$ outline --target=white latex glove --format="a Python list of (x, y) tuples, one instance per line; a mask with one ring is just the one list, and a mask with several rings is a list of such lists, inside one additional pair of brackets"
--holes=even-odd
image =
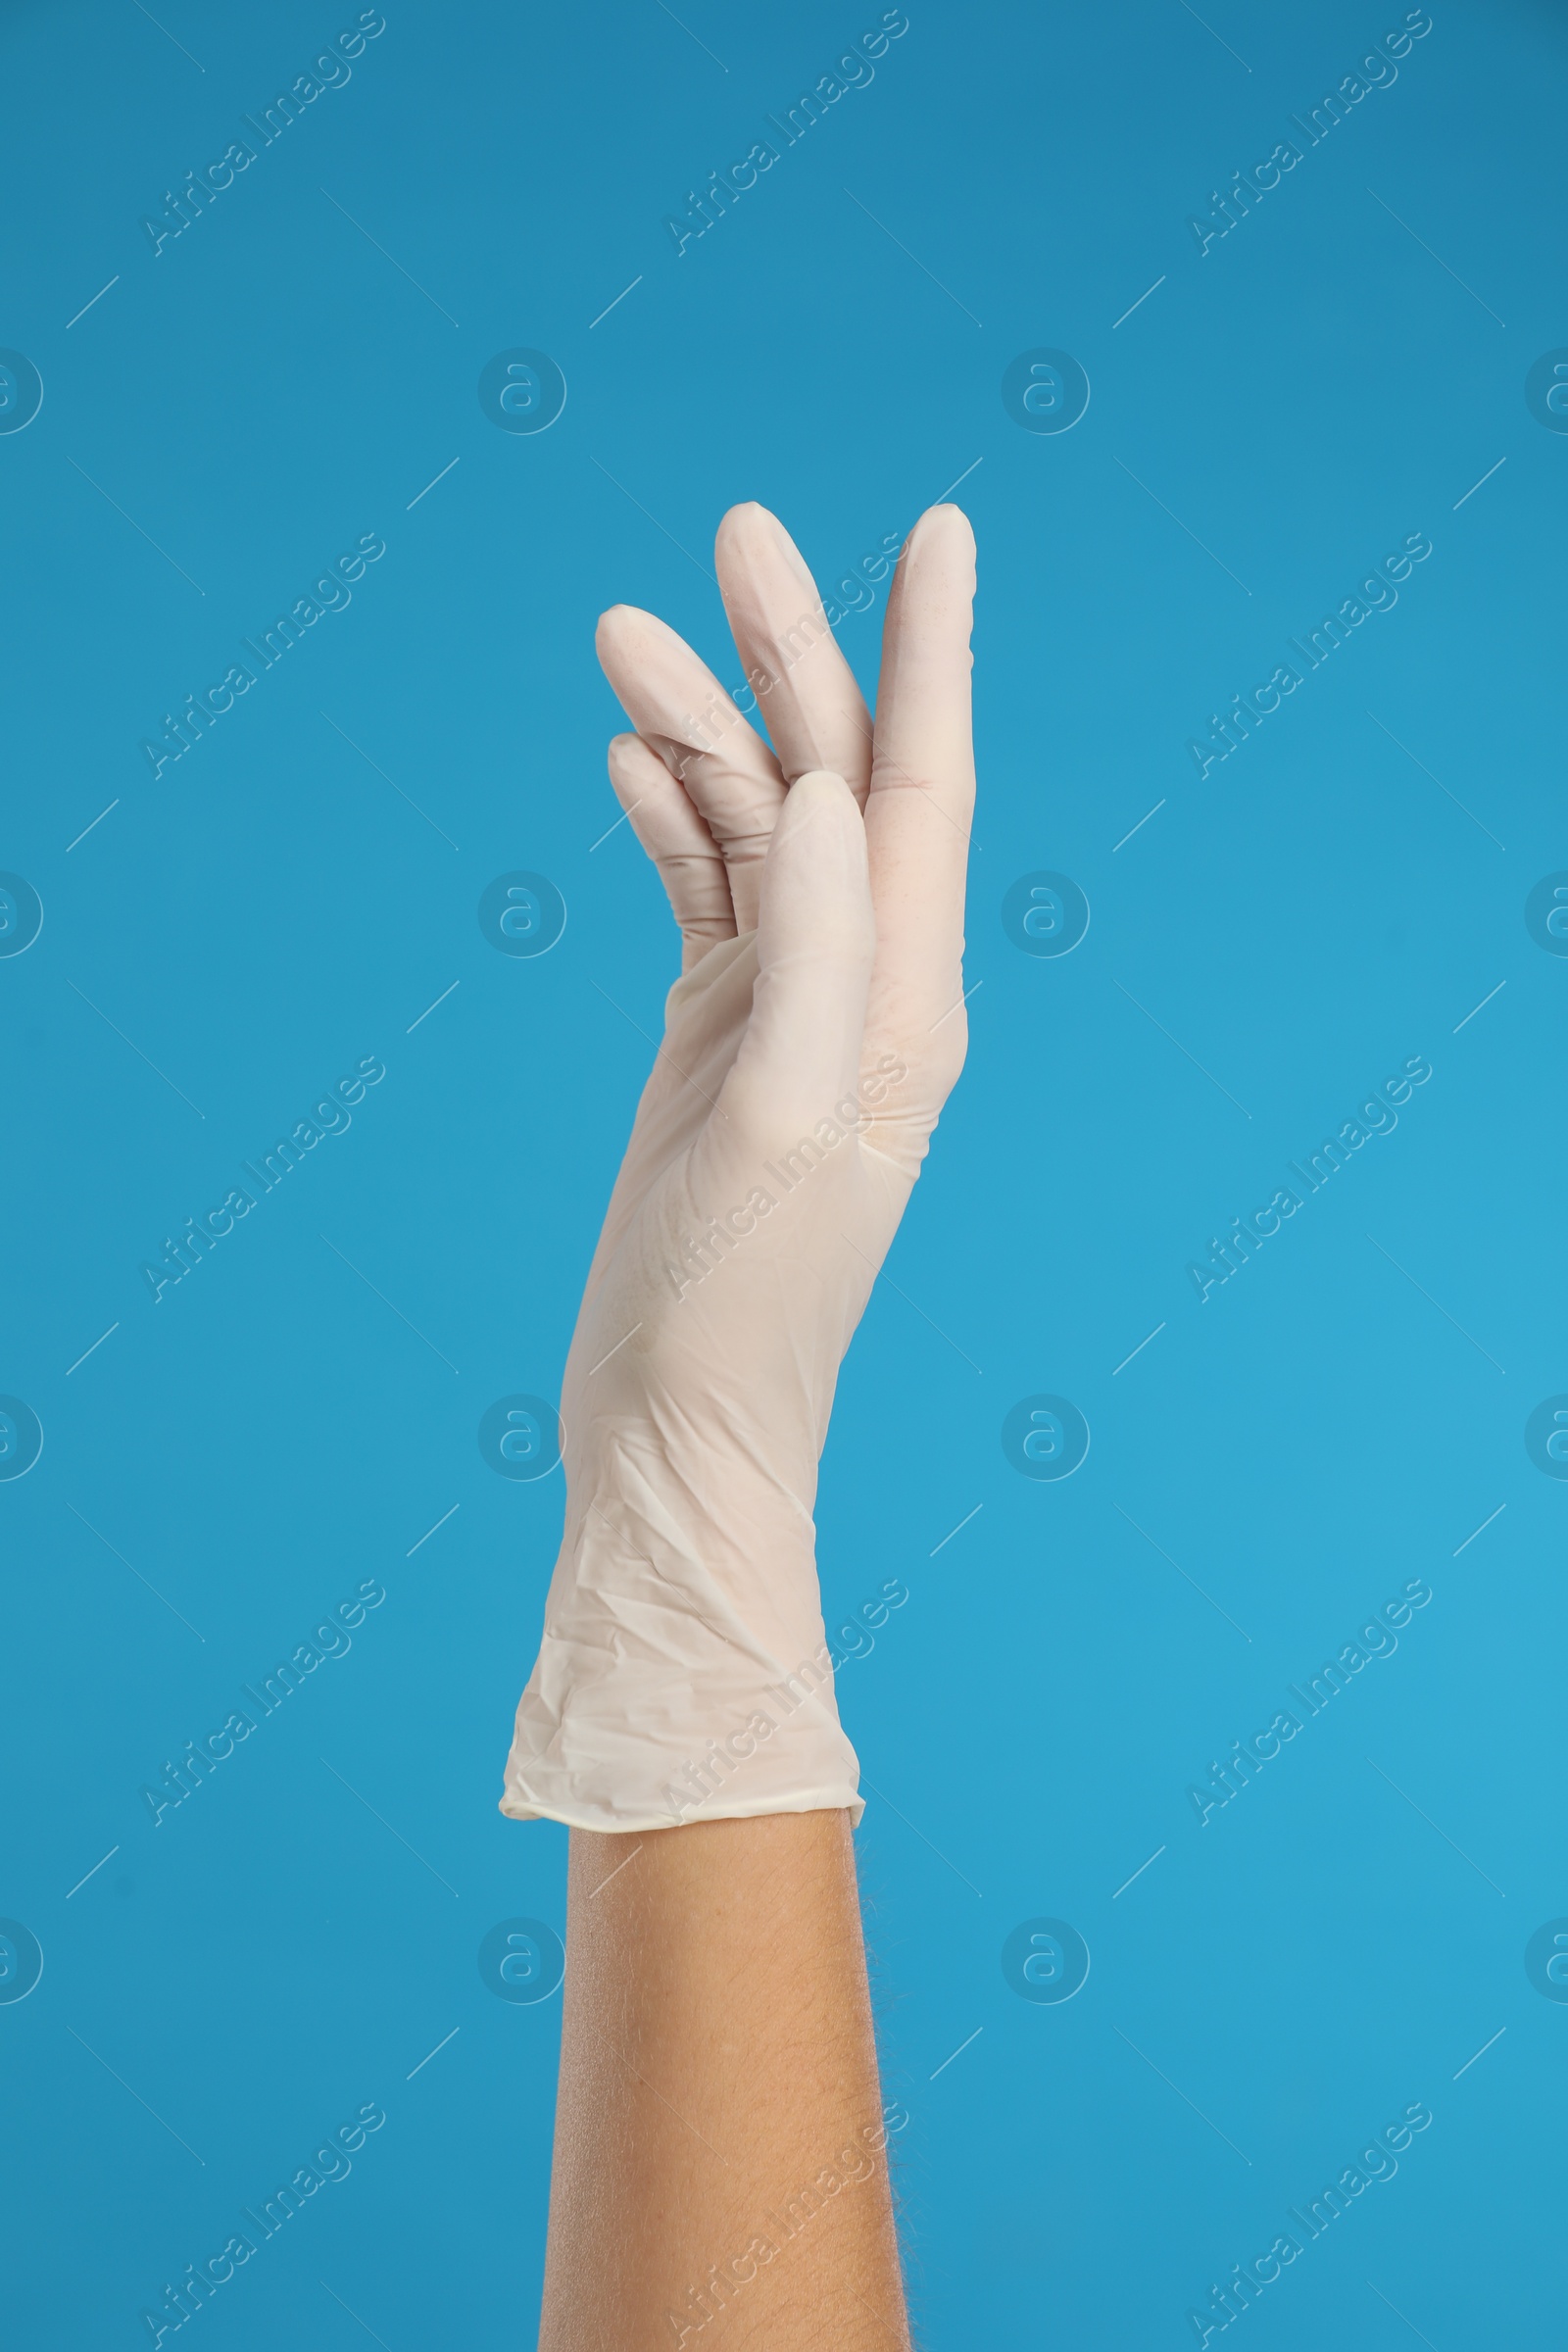
[(961, 970), (964, 873), (974, 784), (969, 719), (974, 539), (957, 508), (930, 509), (907, 539), (889, 598), (875, 731), (796, 547), (767, 511), (750, 504), (727, 514), (716, 537), (717, 573), (738, 650), (777, 751), (776, 760), (695, 654), (652, 614), (616, 607), (599, 624), (599, 657), (637, 731), (611, 744), (610, 778), (668, 890), (686, 957), (592, 1265), (563, 1383), (566, 1513), (538, 1659), (518, 1707), (501, 1810), (609, 1833), (655, 1829), (690, 1820), (848, 1807), (858, 1820), (858, 1762), (838, 1720), (815, 1570), (812, 1505), (838, 1371), (966, 1051)]

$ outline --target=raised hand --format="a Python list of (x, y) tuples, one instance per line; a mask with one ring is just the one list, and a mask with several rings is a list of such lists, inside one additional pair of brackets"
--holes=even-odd
[(737, 649), (773, 741), (770, 752), (694, 652), (652, 614), (617, 607), (600, 622), (599, 655), (636, 730), (611, 744), (611, 782), (664, 882), (683, 940), (683, 968), (595, 1254), (563, 1386), (568, 1510), (538, 1660), (519, 1707), (502, 1809), (608, 1832), (837, 1806), (858, 1812), (857, 1761), (839, 1726), (817, 1592), (811, 1512), (837, 1372), (965, 1054), (961, 965), (964, 872), (974, 786), (969, 709), (973, 539), (956, 508), (930, 509), (906, 543), (889, 600), (874, 725), (792, 540), (761, 507), (727, 514), (716, 537), (717, 573)]

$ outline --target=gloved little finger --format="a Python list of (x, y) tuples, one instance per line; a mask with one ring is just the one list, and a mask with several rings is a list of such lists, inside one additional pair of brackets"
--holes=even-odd
[(663, 622), (637, 608), (615, 607), (601, 617), (596, 638), (601, 664), (640, 736), (658, 751), (705, 819), (728, 868), (737, 924), (741, 930), (755, 929), (761, 863), (785, 791), (779, 764), (700, 658)]
[(709, 828), (661, 757), (635, 733), (613, 737), (609, 748), (609, 777), (634, 833), (658, 868), (683, 938), (683, 971), (690, 968), (717, 941), (735, 936), (736, 924), (725, 860)]

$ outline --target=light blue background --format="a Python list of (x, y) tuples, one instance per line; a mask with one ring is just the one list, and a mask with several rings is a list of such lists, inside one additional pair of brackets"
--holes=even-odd
[[(1567, 1494), (1525, 1456), (1525, 1417), (1568, 1380), (1562, 1331), (1563, 962), (1526, 935), (1526, 892), (1568, 858), (1559, 708), (1568, 447), (1525, 409), (1529, 364), (1568, 338), (1560, 162), (1568, 43), (1558, 7), (1443, 4), (1398, 73), (1201, 259), (1184, 222), (1353, 67), (1400, 7), (919, 5), (875, 73), (678, 260), (661, 222), (881, 15), (876, 7), (405, 8), (311, 111), (156, 259), (138, 224), (357, 13), (190, 4), (12, 0), (0, 35), (7, 116), (1, 336), (43, 372), (42, 413), (0, 448), (8, 578), (0, 858), (43, 896), (42, 936), (0, 971), (8, 1130), (0, 1382), (42, 1417), (43, 1458), (0, 1494), (4, 1543), (6, 1857), (0, 1903), (43, 1943), (42, 1983), (1, 2015), (8, 2341), (103, 2348), (148, 2341), (137, 2316), (369, 2099), (387, 2125), (191, 2326), (210, 2351), (347, 2346), (531, 2342), (540, 2288), (559, 2004), (504, 2004), (478, 1979), (480, 1938), (514, 1914), (563, 1924), (564, 1833), (504, 1823), (494, 1803), (560, 1525), (562, 1486), (493, 1477), (474, 1441), (483, 1408), (514, 1390), (550, 1397), (675, 956), (665, 906), (604, 780), (617, 711), (591, 654), (595, 614), (618, 599), (656, 609), (736, 681), (709, 564), (725, 507), (766, 501), (830, 582), (959, 477), (980, 544), (970, 1061), (842, 1380), (818, 1513), (828, 1621), (899, 1574), (911, 1597), (840, 1688), (873, 1795), (858, 1841), (920, 2340), (1181, 2346), (1189, 2311), (1414, 2100), (1435, 2122), (1238, 2326), (1274, 2351), (1543, 2341), (1561, 2302), (1549, 2264), (1568, 2018), (1523, 1973), (1528, 1935), (1568, 1908), (1556, 1809)], [(364, 1055), (388, 1072), (334, 1138), (156, 1307), (136, 1269)], [(1183, 1267), (1414, 1054), (1432, 1081), (1237, 1279), (1200, 1304)], [(1414, 530), (1434, 555), (1240, 753), (1200, 783), (1185, 743)], [(1433, 1602), (1235, 1804), (1200, 1827), (1184, 1792), (1414, 1575)], [(366, 532), (387, 555), (209, 737), (155, 784), (138, 743)], [(367, 1577), (386, 1602), (193, 1797), (154, 1828), (137, 1792)], [(1038, 1913), (1071, 1921), (1093, 1953), (1088, 1984), (1063, 2007), (1017, 2000), (999, 1967), (1008, 1931)], [(1016, 1477), (998, 1443), (1006, 1408), (1037, 1390), (1073, 1398), (1094, 1442), (1066, 1483)], [(474, 916), (484, 884), (514, 866), (551, 876), (570, 918), (543, 959), (494, 954)], [(1023, 433), (999, 399), (1005, 364), (1036, 344), (1073, 352), (1094, 391), (1070, 434)], [(1019, 955), (999, 922), (1008, 883), (1040, 866), (1074, 877), (1094, 914), (1062, 961)], [(485, 361), (515, 344), (553, 355), (569, 396), (548, 434), (495, 430), (474, 393)], [(839, 633), (869, 693), (881, 598)]]

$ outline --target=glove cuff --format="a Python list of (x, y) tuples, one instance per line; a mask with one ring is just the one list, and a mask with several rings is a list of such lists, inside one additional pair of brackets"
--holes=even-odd
[[(573, 1518), (553, 1579), (540, 1653), (518, 1707), (500, 1809), (514, 1819), (551, 1818), (580, 1829), (619, 1833), (677, 1827), (695, 1821), (837, 1808), (860, 1818), (858, 1760), (837, 1717), (832, 1658), (816, 1601), (813, 1564), (769, 1562), (775, 1574), (737, 1581), (731, 1564), (721, 1580), (710, 1572), (690, 1530), (677, 1525), (621, 1461), (615, 1488)], [(787, 1625), (761, 1605), (768, 1590), (811, 1596)]]

